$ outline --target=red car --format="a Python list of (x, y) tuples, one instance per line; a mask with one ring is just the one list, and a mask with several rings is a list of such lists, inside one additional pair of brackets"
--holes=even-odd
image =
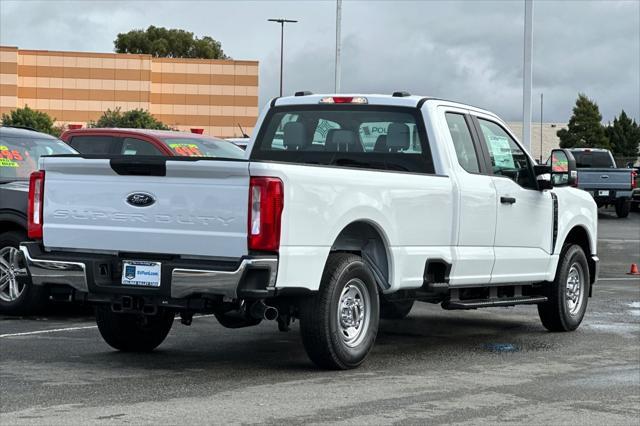
[(153, 156), (180, 156), (205, 157), (243, 158), (245, 154), (244, 150), (229, 141), (208, 136), (192, 133), (172, 131), (141, 129), (109, 128), (87, 128), (69, 130), (62, 134), (61, 139), (82, 154), (140, 155)]

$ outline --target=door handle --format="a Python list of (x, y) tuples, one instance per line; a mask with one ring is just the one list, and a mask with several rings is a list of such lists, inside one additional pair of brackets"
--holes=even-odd
[(500, 198), (500, 202), (504, 204), (514, 204), (516, 201), (517, 200), (513, 197), (507, 197), (501, 196)]

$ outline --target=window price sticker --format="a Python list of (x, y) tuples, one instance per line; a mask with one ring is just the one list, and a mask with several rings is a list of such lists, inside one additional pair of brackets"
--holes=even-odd
[(203, 156), (201, 152), (196, 144), (180, 144), (174, 143), (169, 145), (169, 147), (180, 156), (201, 157)]

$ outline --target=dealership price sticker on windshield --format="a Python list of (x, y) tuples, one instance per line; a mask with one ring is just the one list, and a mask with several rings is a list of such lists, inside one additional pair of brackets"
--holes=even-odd
[(161, 263), (157, 262), (135, 261), (123, 261), (122, 284), (125, 285), (145, 287), (160, 287), (161, 269)]
[(496, 167), (512, 169), (515, 168), (514, 161), (510, 146), (509, 141), (506, 137), (500, 136), (492, 135), (488, 137), (489, 141), (489, 145), (493, 154), (494, 161)]
[(168, 145), (174, 152), (181, 156), (186, 156), (199, 157), (204, 156), (199, 149), (198, 145), (194, 144), (173, 143)]

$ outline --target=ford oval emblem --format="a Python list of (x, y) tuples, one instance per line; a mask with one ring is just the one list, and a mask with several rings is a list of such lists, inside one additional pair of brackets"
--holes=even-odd
[(147, 193), (137, 192), (138, 193), (133, 193), (127, 196), (126, 201), (129, 204), (135, 207), (145, 207), (150, 206), (155, 203), (155, 199), (152, 195)]

